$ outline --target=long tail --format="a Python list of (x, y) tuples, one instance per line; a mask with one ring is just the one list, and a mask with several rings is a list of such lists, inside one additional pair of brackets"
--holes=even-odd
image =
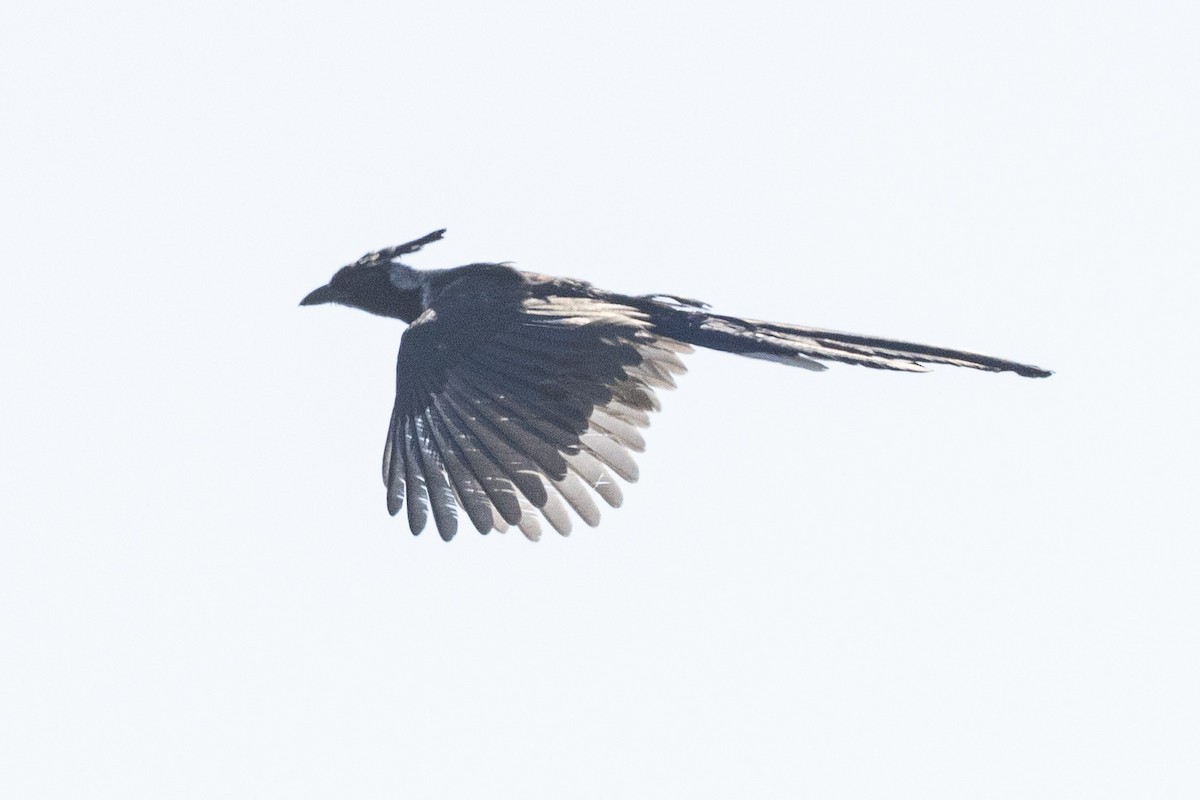
[(1053, 373), (1038, 367), (980, 354), (902, 341), (715, 314), (698, 309), (657, 302), (651, 316), (659, 334), (681, 342), (750, 357), (764, 359), (818, 371), (827, 368), (820, 361), (835, 361), (882, 369), (915, 372), (928, 372), (927, 364), (943, 364), (995, 372), (1013, 372), (1024, 377), (1047, 377)]

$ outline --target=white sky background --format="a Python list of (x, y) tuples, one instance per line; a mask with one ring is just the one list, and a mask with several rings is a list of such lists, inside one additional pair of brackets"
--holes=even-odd
[[(339, 4), (8, 3), (0, 13), (0, 194), (5, 294), (0, 476), (0, 796), (33, 797), (1195, 797), (1200, 790), (1200, 606), (1194, 373), (1200, 205), (1199, 15), (1195, 3), (869, 3), (479, 4)], [(609, 289), (699, 296), (723, 311), (973, 349), (1058, 370), (1044, 382), (947, 368), (918, 377), (839, 366), (821, 374), (702, 352), (651, 428), (640, 481), (599, 527), (532, 545), (516, 534), (415, 539), (387, 514), (378, 473), (402, 325), (342, 308), (297, 308), (301, 297), (359, 254), (445, 227), (449, 238), (408, 260), (429, 267), (508, 258), (527, 269), (586, 278)]]

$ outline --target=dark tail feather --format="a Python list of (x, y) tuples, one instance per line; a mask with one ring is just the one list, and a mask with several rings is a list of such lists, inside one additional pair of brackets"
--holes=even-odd
[(820, 361), (835, 361), (882, 369), (915, 372), (927, 372), (926, 364), (943, 364), (997, 372), (1013, 372), (1024, 377), (1046, 377), (1053, 373), (1041, 368), (980, 354), (882, 338), (713, 314), (698, 310), (660, 307), (651, 313), (658, 333), (673, 339), (698, 346), (787, 364), (813, 370), (826, 369)]

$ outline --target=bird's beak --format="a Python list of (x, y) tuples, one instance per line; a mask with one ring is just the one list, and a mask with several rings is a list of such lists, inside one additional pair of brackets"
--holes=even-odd
[(300, 305), (303, 306), (321, 304), (332, 302), (336, 299), (330, 285), (324, 285), (311, 292), (301, 300)]

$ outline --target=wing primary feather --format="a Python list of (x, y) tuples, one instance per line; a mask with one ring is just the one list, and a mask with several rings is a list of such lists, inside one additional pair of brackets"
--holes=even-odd
[[(601, 487), (598, 491), (610, 505), (620, 505), (620, 490), (594, 457), (575, 458), (581, 440), (574, 436), (575, 454), (557, 451), (537, 439), (539, 421), (531, 420), (530, 426), (520, 438), (520, 449), (538, 471), (550, 479), (550, 483), (589, 526), (598, 524), (599, 512), (576, 475), (583, 478), (590, 487)], [(472, 406), (481, 412), (476, 418), (477, 423), (488, 423), (490, 437), (477, 433), (477, 437), (489, 441), (489, 449), (502, 455), (505, 447), (516, 449), (518, 444), (515, 434), (524, 421), (511, 418), (503, 426), (493, 414), (484, 413), (482, 408), (491, 400), (482, 398), (480, 387), (461, 383), (456, 375), (448, 381), (447, 388), (453, 390), (454, 403), (461, 403), (460, 393), (473, 397)], [(600, 443), (597, 448), (602, 448), (606, 458), (615, 461), (624, 474), (636, 474), (636, 469), (627, 455), (623, 458), (616, 454), (620, 448), (606, 448)], [(560, 461), (563, 469), (557, 474), (551, 473), (550, 466), (559, 467)], [(549, 520), (556, 529), (561, 529), (561, 524)], [(456, 410), (461, 415), (463, 410), (459, 406)], [(626, 426), (626, 430), (633, 431), (632, 427)]]
[(520, 516), (519, 491), (508, 476), (506, 471), (497, 458), (471, 430), (461, 417), (453, 399), (446, 395), (434, 400), (464, 458), (474, 473), (500, 517), (509, 525), (515, 525)]
[(457, 532), (457, 499), (447, 477), (442, 460), (426, 428), (424, 413), (410, 418), (408, 429), (420, 458), (425, 479), (427, 496), (438, 532), (444, 541), (450, 541)]
[(632, 483), (638, 481), (638, 469), (636, 463), (627, 451), (617, 443), (602, 434), (590, 432), (581, 436), (581, 443), (604, 464), (611, 468), (626, 482)]
[(615, 481), (599, 459), (586, 450), (582, 450), (578, 453), (567, 457), (567, 461), (572, 471), (576, 473), (588, 487), (597, 492), (608, 505), (613, 508), (620, 507), (623, 501), (622, 491), (619, 484)]
[(687, 373), (687, 367), (680, 357), (693, 351), (690, 346), (680, 344), (664, 337), (655, 336), (648, 339), (639, 339), (635, 346), (642, 355), (662, 364), (667, 369), (674, 374), (683, 374)]
[(423, 530), (427, 522), (427, 494), (424, 476), (421, 470), (420, 458), (416, 451), (415, 438), (412, 434), (410, 420), (406, 418), (402, 445), (405, 449), (404, 468), (408, 494), (407, 499), (407, 511), (410, 530), (416, 536)]
[(385, 486), (389, 486), (391, 474), (391, 470), (394, 442), (394, 437), (396, 424), (397, 408), (394, 406), (392, 414), (389, 421), (389, 425), (382, 462), (382, 479)]
[(650, 387), (667, 390), (677, 388), (677, 383), (669, 373), (660, 369), (651, 361), (647, 361), (635, 368), (627, 368), (627, 374)]
[[(539, 509), (542, 515), (561, 536), (569, 536), (572, 529), (571, 518), (558, 491), (550, 491), (548, 486), (547, 491), (547, 502)], [(542, 480), (546, 482), (544, 475)]]
[(657, 411), (661, 408), (658, 400), (651, 389), (633, 379), (622, 375), (622, 379), (615, 381), (610, 388), (613, 396), (621, 403), (632, 408), (649, 412)]
[(569, 471), (565, 478), (551, 482), (553, 486), (582, 520), (590, 527), (596, 527), (600, 521), (600, 512), (595, 502), (578, 475), (573, 471)]
[[(494, 454), (496, 463), (504, 468), (506, 475), (516, 488), (535, 506), (543, 505), (546, 500), (546, 492), (539, 475), (540, 470), (529, 456), (521, 454), (507, 442), (502, 430), (497, 430), (497, 425), (484, 414), (473, 414), (462, 406), (460, 399), (453, 394), (447, 393), (446, 398), (471, 433), (490, 453)], [(471, 405), (479, 411), (479, 399), (475, 398)]]
[(582, 432), (582, 422), (590, 411), (589, 401), (570, 394), (571, 387), (561, 384), (537, 386), (522, 375), (519, 367), (511, 367), (508, 373), (497, 370), (494, 365), (484, 364), (472, 361), (456, 372), (455, 376), (474, 385), (474, 390), (499, 400), (509, 399), (518, 400), (528, 409), (527, 414), (554, 424), (571, 434)]
[[(520, 416), (511, 416), (485, 392), (468, 384), (463, 387), (463, 395), (468, 398), (479, 419), (486, 420), (497, 436), (511, 449), (519, 453), (536, 466), (536, 471), (542, 471), (554, 478), (560, 478), (565, 474), (566, 466), (563, 454), (552, 442), (548, 442)], [(578, 437), (572, 437), (576, 442)]]
[(474, 472), (464, 459), (457, 443), (449, 432), (449, 427), (435, 405), (425, 410), (425, 426), (433, 438), (441, 457), (446, 474), (454, 489), (458, 502), (465, 510), (474, 527), (483, 535), (492, 530), (492, 504)]
[(603, 407), (608, 414), (624, 421), (631, 425), (644, 428), (650, 426), (650, 416), (646, 411), (632, 408), (616, 400), (610, 402)]
[(461, 453), (452, 435), (447, 436), (444, 430), (448, 426), (436, 403), (438, 394), (432, 391), (425, 380), (414, 376), (414, 382), (428, 399), (420, 417), (415, 422), (414, 429), (420, 433), (419, 448), (423, 456), (426, 476), (433, 471), (438, 476), (440, 485), (428, 487), (439, 532), (445, 541), (450, 541), (457, 529), (457, 507), (461, 505), (478, 531), (485, 534), (491, 530), (492, 507), (472, 470), (461, 460)]
[(535, 543), (541, 539), (541, 527), (538, 514), (532, 505), (526, 499), (522, 498), (520, 519), (517, 523), (517, 527), (528, 540)]
[(623, 420), (610, 414), (601, 406), (593, 410), (590, 422), (592, 427), (620, 443), (623, 446), (635, 452), (645, 452), (645, 439), (636, 428)]
[[(508, 418), (508, 424), (501, 426), (493, 415), (480, 413), (480, 417), (488, 422), (496, 435), (509, 440), (503, 443), (516, 447), (517, 442), (506, 434), (514, 434), (516, 426), (526, 429), (520, 440), (523, 445), (535, 442), (535, 449), (522, 447), (526, 455), (541, 473), (549, 478), (550, 484), (567, 502), (586, 523), (594, 527), (599, 521), (599, 512), (579, 479), (582, 476), (588, 485), (603, 487), (602, 497), (614, 506), (621, 502), (619, 489), (595, 459), (590, 458), (571, 461), (572, 455), (579, 452), (579, 435), (571, 435), (572, 452), (560, 452), (538, 440), (537, 436), (549, 434), (543, 420)], [(494, 396), (494, 387), (462, 383), (457, 375), (448, 381), (447, 388), (453, 391), (456, 403), (461, 393), (476, 399), (487, 396), (488, 400), (474, 400), (473, 405), (478, 409)], [(563, 467), (557, 475), (550, 472), (549, 467), (559, 467), (560, 461)], [(562, 525), (550, 519), (551, 524), (561, 532)], [(626, 424), (617, 420), (617, 425), (626, 425), (626, 430), (634, 430)], [(581, 469), (588, 474), (578, 475)]]
[[(685, 355), (695, 352), (695, 348), (690, 344), (666, 336), (656, 335), (654, 338), (654, 345), (660, 349), (671, 352), (675, 354)], [(686, 371), (686, 366), (681, 362), (679, 364), (681, 371)]]
[(388, 512), (392, 516), (397, 515), (404, 504), (406, 492), (404, 461), (405, 448), (402, 434), (398, 435), (398, 416), (400, 412), (398, 407), (393, 413), (389, 428), (388, 438), (385, 444), (384, 464), (386, 472), (384, 476)]

